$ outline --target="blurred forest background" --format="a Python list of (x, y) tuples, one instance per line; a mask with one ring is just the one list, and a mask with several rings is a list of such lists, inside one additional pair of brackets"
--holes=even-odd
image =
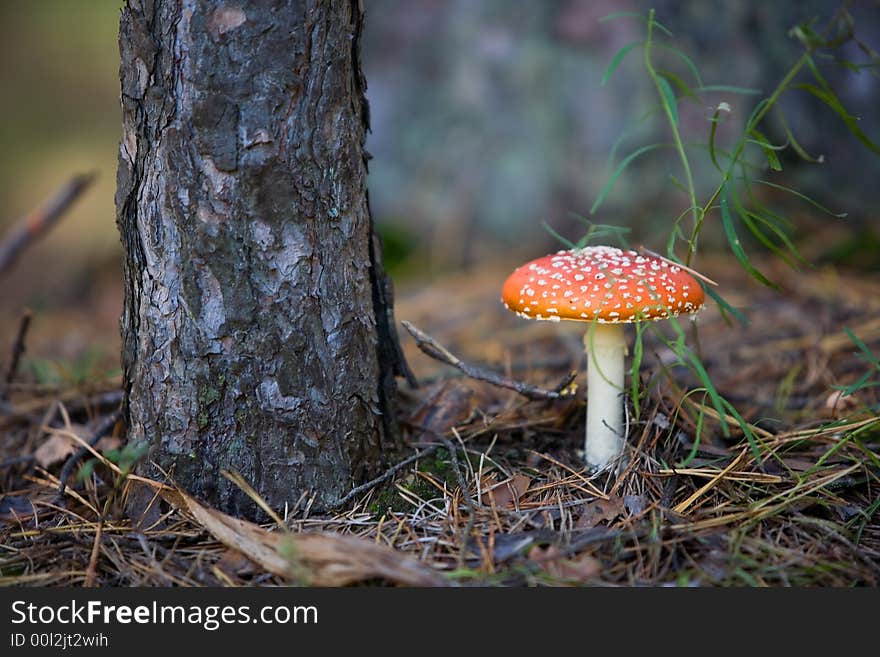
[[(642, 145), (665, 137), (660, 117), (639, 122), (657, 100), (637, 50), (627, 57), (609, 84), (601, 85), (604, 70), (620, 46), (643, 37), (640, 23), (627, 19), (599, 22), (611, 12), (657, 10), (657, 18), (673, 32), (675, 44), (695, 59), (706, 85), (735, 85), (770, 92), (801, 53), (801, 45), (787, 33), (792, 26), (814, 17), (821, 28), (840, 4), (832, 1), (770, 2), (583, 0), (365, 0), (368, 22), (362, 51), (373, 124), (367, 147), (373, 156), (369, 183), (373, 212), (386, 242), (386, 258), (400, 292), (447, 274), (480, 267), (481, 262), (533, 258), (559, 246), (541, 222), (575, 241), (585, 229), (571, 214), (586, 215), (613, 168), (608, 158), (617, 143), (616, 159)], [(0, 3), (0, 232), (49, 197), (75, 173), (95, 171), (99, 177), (60, 225), (0, 281), (0, 335), (10, 340), (22, 306), (38, 312), (30, 354), (79, 359), (83, 372), (97, 362), (114, 363), (118, 358), (116, 329), (121, 301), (120, 245), (114, 219), (115, 169), (120, 130), (117, 33), (119, 1), (43, 0)], [(797, 162), (786, 152), (783, 171), (772, 179), (803, 191), (848, 218), (816, 217), (808, 204), (790, 205), (798, 240), (815, 261), (880, 269), (878, 161), (828, 108), (804, 92), (788, 92), (782, 101), (792, 130), (808, 153), (825, 156), (822, 165)], [(662, 252), (672, 221), (688, 204), (669, 179), (680, 167), (672, 152), (658, 151), (639, 159), (624, 174), (593, 221), (630, 228), (629, 241)], [(866, 134), (880, 138), (878, 71), (856, 71), (823, 60), (822, 71)], [(684, 138), (706, 143), (713, 110), (722, 100), (731, 106), (730, 118), (719, 130), (719, 143), (731, 143), (759, 97), (716, 92), (680, 106)], [(860, 39), (880, 51), (880, 3), (868, 0), (850, 6)], [(707, 156), (695, 151), (696, 181), (703, 194), (716, 181)], [(775, 144), (786, 142), (781, 127), (771, 120), (765, 132)], [(839, 56), (866, 62), (865, 54), (850, 42)], [(719, 229), (706, 231), (703, 246), (723, 245)], [(670, 65), (684, 76), (687, 70), (670, 58)]]

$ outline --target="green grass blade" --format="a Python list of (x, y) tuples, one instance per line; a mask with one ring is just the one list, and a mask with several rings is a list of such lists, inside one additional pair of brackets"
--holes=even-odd
[(766, 226), (776, 237), (781, 244), (785, 246), (791, 256), (796, 260), (797, 264), (807, 267), (812, 267), (811, 263), (802, 255), (792, 241), (787, 231), (793, 230), (793, 225), (791, 221), (775, 213), (758, 201), (751, 192), (751, 188), (747, 183), (746, 188), (752, 208), (749, 212), (755, 220)]
[(656, 78), (657, 84), (661, 93), (663, 103), (669, 114), (671, 120), (676, 128), (678, 127), (679, 119), (677, 105), (677, 99), (673, 90), (666, 78), (659, 74)]
[(728, 196), (728, 192), (726, 188), (722, 193), (721, 204), (722, 225), (727, 239), (731, 249), (740, 264), (748, 274), (761, 283), (774, 289), (779, 289), (779, 286), (771, 281), (756, 268), (752, 264), (746, 254), (736, 233), (729, 210)]
[(639, 373), (643, 355), (643, 345), (642, 338), (645, 327), (645, 322), (638, 322), (636, 325), (636, 336), (634, 344), (630, 376), (631, 384), (631, 399), (633, 406), (635, 419), (638, 420), (640, 413)]
[[(723, 398), (721, 400), (727, 411), (736, 421), (740, 428), (743, 432), (750, 446), (752, 453), (755, 458), (757, 463), (761, 464), (763, 460), (756, 438), (749, 425), (730, 402)], [(726, 425), (723, 419), (721, 424)]]
[[(756, 126), (767, 107), (770, 101), (768, 98), (763, 98), (755, 105), (746, 122), (744, 132), (732, 149), (732, 153), (731, 160), (725, 173), (725, 179), (729, 177), (734, 168), (738, 164), (742, 152), (748, 139), (748, 131), (752, 128)], [(718, 188), (717, 195), (722, 192), (727, 183)]]
[(719, 310), (726, 322), (728, 321), (727, 314), (732, 315), (742, 326), (747, 326), (749, 322), (746, 316), (727, 302), (723, 297), (710, 286), (702, 282), (701, 286), (706, 294), (719, 306)]
[(865, 356), (867, 359), (875, 368), (880, 369), (880, 359), (878, 359), (863, 341), (854, 334), (851, 329), (845, 326), (843, 330), (852, 341)]
[(825, 160), (821, 155), (817, 158), (808, 154), (795, 137), (789, 126), (784, 113), (780, 108), (778, 113), (779, 119), (786, 137), (793, 149), (801, 159), (811, 163), (821, 163)]
[(610, 149), (607, 161), (609, 168), (615, 161), (619, 150), (623, 143), (628, 139), (650, 127), (649, 119), (650, 119), (662, 110), (662, 105), (658, 103), (651, 106), (652, 107), (640, 115), (633, 124), (623, 130)]
[(619, 49), (610, 62), (603, 75), (600, 85), (603, 86), (609, 81), (615, 71), (622, 62), (626, 55), (636, 47), (642, 45), (643, 41), (635, 41), (628, 43)]
[(816, 19), (811, 19), (810, 21), (806, 21), (797, 25), (790, 30), (789, 34), (795, 37), (807, 50), (812, 50), (826, 46), (825, 40), (812, 28), (811, 23)]
[(841, 391), (842, 396), (847, 396), (866, 388), (880, 386), (880, 381), (872, 382), (871, 379), (875, 373), (871, 371), (867, 371), (858, 380), (846, 386), (839, 386), (835, 385), (831, 387)]
[(759, 225), (755, 221), (751, 213), (742, 203), (737, 194), (733, 193), (729, 198), (737, 215), (753, 236), (763, 245), (769, 250), (790, 264), (789, 255), (784, 252), (767, 236)]
[(708, 145), (709, 149), (710, 158), (713, 164), (719, 172), (723, 173), (724, 171), (717, 161), (715, 143), (717, 128), (717, 126), (720, 120), (720, 114), (724, 108), (719, 104), (714, 113), (711, 122), (709, 141)]
[(777, 239), (788, 251), (788, 256), (792, 259), (791, 266), (795, 268), (799, 266), (804, 266), (808, 267), (812, 264), (801, 254), (793, 243), (791, 239), (779, 225), (773, 221), (772, 216), (769, 217), (759, 212), (751, 211), (749, 213), (751, 217), (765, 226), (771, 232), (775, 235)]
[(667, 239), (666, 249), (667, 253), (671, 253), (674, 254), (675, 250), (675, 242), (679, 239), (687, 241), (687, 239), (680, 227), (679, 223), (682, 217), (690, 214), (690, 210), (689, 210), (681, 214), (676, 221), (672, 231), (671, 230)]
[(794, 86), (810, 93), (821, 100), (839, 116), (853, 135), (865, 146), (875, 153), (880, 155), (880, 146), (871, 140), (861, 129), (857, 124), (858, 118), (848, 113), (834, 93), (829, 90), (824, 90), (814, 85), (807, 83), (799, 83)]
[[(679, 354), (680, 357), (684, 355), (686, 361), (690, 363), (692, 369), (703, 385), (706, 389), (713, 406), (720, 416), (724, 416), (725, 402), (718, 392), (699, 358), (683, 342), (684, 337), (682, 332), (681, 334), (680, 349), (682, 353)], [(722, 433), (726, 438), (730, 433), (729, 428), (722, 418), (721, 423)], [(680, 325), (676, 330), (681, 331)]]
[(624, 235), (632, 230), (627, 227), (595, 223), (578, 213), (572, 212), (568, 212), (569, 218), (570, 217), (587, 226), (587, 231), (583, 237), (574, 245), (574, 248), (582, 248), (594, 240), (611, 238), (611, 241), (615, 241), (621, 244), (625, 248), (630, 248)]
[(741, 142), (747, 140), (747, 130), (757, 125), (758, 121), (757, 120), (762, 113), (766, 111), (766, 107), (770, 102), (768, 98), (763, 98), (755, 105), (746, 122), (746, 131), (741, 138)]
[[(653, 26), (657, 28), (668, 36), (673, 37), (673, 33), (667, 28), (656, 20), (657, 19), (652, 19), (651, 22)], [(661, 45), (660, 43), (655, 45)]]
[(772, 144), (768, 138), (762, 133), (753, 127), (748, 133), (754, 137), (754, 142), (769, 150), (776, 152), (785, 150), (789, 145), (788, 143), (777, 145)]
[(855, 536), (854, 543), (859, 546), (864, 529), (869, 525), (873, 516), (880, 507), (880, 496), (878, 496), (869, 507), (865, 509), (857, 530)]
[(765, 217), (775, 225), (784, 231), (794, 231), (794, 225), (793, 221), (774, 212), (756, 198), (751, 185), (752, 179), (745, 177), (745, 171), (743, 171), (743, 186), (748, 197), (749, 202), (756, 213), (760, 214)]
[(794, 258), (776, 243), (766, 234), (762, 228), (765, 224), (753, 213), (735, 202), (734, 201), (735, 210), (744, 224), (752, 235), (766, 248), (794, 269), (798, 269), (798, 261)]
[(546, 221), (542, 221), (542, 225), (546, 231), (559, 241), (569, 249), (577, 248), (577, 245), (573, 243), (569, 240), (561, 235), (550, 226)]
[(686, 186), (674, 175), (670, 173), (668, 177), (670, 181), (673, 185), (675, 187), (684, 193), (688, 193)]
[(681, 96), (692, 100), (699, 103), (700, 101), (698, 97), (691, 87), (679, 76), (673, 72), (663, 69), (665, 70), (658, 70), (657, 74), (665, 78), (675, 86)]
[(855, 137), (874, 153), (880, 154), (880, 147), (867, 136), (857, 124), (858, 118), (848, 113), (830, 86), (820, 72), (814, 61), (808, 57), (806, 62), (819, 87), (805, 83), (796, 86), (807, 91), (826, 103), (844, 122)]
[(742, 87), (727, 85), (701, 85), (695, 90), (699, 93), (710, 92), (717, 92), (730, 93), (742, 95), (759, 95), (763, 92), (759, 89)]
[[(709, 396), (713, 406), (720, 416), (724, 414), (724, 406), (721, 398), (698, 356), (687, 346), (685, 333), (676, 319), (668, 322), (676, 335), (674, 342), (665, 337), (658, 331), (662, 341), (676, 354), (682, 364), (688, 366), (698, 378)], [(729, 429), (723, 421), (721, 422), (722, 430), (725, 436), (729, 436)]]
[(633, 160), (646, 153), (668, 145), (664, 143), (655, 143), (644, 146), (631, 153), (625, 158), (621, 162), (601, 190), (599, 195), (590, 210), (591, 215), (595, 213), (601, 205), (607, 195), (611, 190), (624, 170)]
[(777, 147), (771, 144), (767, 138), (759, 131), (754, 127), (748, 132), (754, 139), (748, 140), (760, 146), (764, 153), (770, 167), (773, 171), (781, 171), (782, 167), (781, 163), (776, 153), (777, 150), (783, 150), (787, 145)]
[(697, 455), (702, 436), (705, 413), (704, 407), (706, 394), (703, 399), (703, 400), (699, 408), (694, 434), (694, 439), (692, 447), (688, 454), (682, 462), (681, 465), (682, 468), (687, 467)]
[(756, 179), (754, 182), (790, 193), (807, 202), (828, 215), (838, 218), (844, 218), (849, 214), (845, 212), (841, 213), (836, 213), (830, 210), (810, 197), (794, 189), (775, 183), (760, 179)]
[[(698, 88), (703, 88), (702, 80), (697, 67), (693, 61), (681, 50), (670, 45), (657, 42), (654, 42), (654, 46), (663, 50), (673, 53), (685, 63), (696, 81)], [(656, 20), (654, 25), (657, 25)]]
[(867, 69), (876, 76), (876, 70), (871, 69), (877, 69), (878, 65), (876, 61), (868, 62), (864, 63), (856, 62), (843, 58), (832, 57), (831, 61), (833, 64), (841, 66), (845, 68), (851, 73), (858, 74)]

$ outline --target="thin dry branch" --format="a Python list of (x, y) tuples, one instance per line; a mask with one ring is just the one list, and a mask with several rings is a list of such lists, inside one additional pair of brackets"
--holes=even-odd
[(32, 318), (32, 311), (26, 308), (22, 314), (16, 336), (11, 348), (10, 360), (5, 379), (7, 387), (0, 390), (0, 401), (6, 401), (8, 386), (12, 383), (17, 373), (21, 357), (25, 351), (25, 340)]
[(436, 451), (439, 445), (432, 445), (401, 461), (388, 469), (381, 475), (365, 483), (354, 488), (347, 494), (330, 507), (330, 510), (337, 510), (344, 507), (355, 498), (390, 480), (400, 471), (404, 468), (413, 463)]
[(576, 372), (569, 373), (563, 381), (553, 390), (549, 390), (526, 383), (520, 382), (464, 362), (431, 337), (406, 320), (400, 322), (414, 338), (420, 350), (430, 357), (454, 367), (464, 373), (468, 377), (486, 382), (496, 386), (512, 390), (531, 400), (552, 400), (571, 397), (570, 385), (576, 376)]
[[(455, 421), (417, 424), (406, 411), (401, 421), (413, 430), (410, 457), (351, 493), (336, 510), (311, 510), (308, 490), (283, 516), (285, 529), (253, 526), (190, 503), (174, 487), (129, 473), (126, 482), (146, 484), (156, 493), (157, 516), (135, 531), (124, 515), (101, 516), (124, 473), (69, 425), (56, 429), (103, 464), (100, 475), (67, 487), (63, 505), (51, 502), (59, 486), (60, 463), (48, 469), (26, 467), (35, 437), (56, 419), (45, 410), (51, 403), (77, 417), (105, 417), (118, 406), (118, 381), (108, 398), (96, 397), (98, 388), (62, 387), (17, 380), (9, 387), (0, 379), (15, 403), (10, 415), (0, 416), (0, 482), (0, 571), (0, 584), (52, 586), (219, 586), (339, 585), (361, 583), (500, 585), (711, 586), (877, 586), (880, 582), (880, 515), (877, 502), (880, 387), (867, 385), (853, 393), (851, 406), (831, 411), (827, 396), (860, 379), (870, 366), (841, 327), (844, 323), (876, 354), (880, 348), (875, 306), (859, 307), (842, 293), (880, 300), (880, 281), (812, 271), (785, 287), (797, 292), (784, 301), (735, 291), (728, 275), (722, 279), (736, 305), (755, 304), (753, 322), (732, 332), (717, 313), (706, 312), (700, 328), (714, 382), (752, 425), (764, 460), (758, 468), (744, 438), (722, 439), (718, 427), (735, 421), (705, 405), (682, 401), (683, 390), (697, 385), (681, 367), (667, 379), (654, 375), (643, 411), (632, 423), (630, 464), (616, 479), (607, 473), (588, 477), (582, 470), (583, 426), (571, 407), (562, 416), (556, 404), (514, 404), (508, 389), (486, 385)], [(362, 502), (372, 487), (396, 481), (400, 484), (378, 511)], [(541, 351), (542, 370), (563, 373), (566, 362)], [(645, 335), (645, 353), (658, 351), (662, 344), (653, 333)], [(419, 410), (446, 403), (442, 395), (422, 400)], [(441, 459), (424, 458), (443, 445), (451, 454)], [(767, 357), (783, 335), (790, 341), (772, 358)], [(828, 321), (814, 322), (819, 304), (828, 312)], [(527, 478), (530, 484), (518, 487), (506, 480)], [(473, 341), (486, 334), (474, 329), (468, 336)], [(515, 331), (536, 331), (525, 323)]]
[(460, 489), (460, 493), (469, 511), (469, 518), (467, 523), (461, 530), (459, 537), (459, 543), (461, 547), (458, 558), (458, 567), (463, 568), (465, 564), (467, 547), (475, 524), (477, 513), (477, 509), (475, 504), (468, 491), (468, 487), (462, 474), (457, 455), (457, 449), (447, 437), (443, 435), (437, 434), (437, 436), (443, 443), (449, 453), (455, 477)]
[[(71, 455), (64, 464), (59, 475), (60, 482), (57, 493), (58, 497), (63, 497), (65, 490), (67, 481), (72, 473), (75, 466), (90, 450), (84, 445)], [(88, 445), (92, 447), (97, 444), (99, 440), (110, 432), (119, 420), (122, 414), (121, 408), (108, 416), (100, 423), (89, 440)]]
[(58, 191), (50, 201), (27, 215), (17, 222), (0, 244), (0, 275), (5, 274), (13, 265), (23, 250), (28, 246), (47, 233), (95, 179), (94, 173), (76, 175)]

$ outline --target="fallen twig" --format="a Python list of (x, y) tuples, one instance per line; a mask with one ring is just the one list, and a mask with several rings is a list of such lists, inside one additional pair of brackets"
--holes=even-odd
[(47, 233), (73, 203), (92, 182), (96, 178), (94, 173), (75, 175), (68, 183), (64, 185), (48, 203), (33, 211), (17, 222), (0, 244), (0, 274), (6, 273), (13, 265), (22, 251), (29, 245)]
[(640, 246), (638, 252), (642, 255), (647, 254), (651, 256), (665, 261), (671, 265), (682, 269), (709, 284), (713, 286), (718, 286), (718, 283), (697, 271), (679, 262), (670, 259), (658, 253), (644, 247), (645, 246)]
[(481, 380), (496, 386), (513, 390), (531, 400), (552, 400), (570, 397), (572, 394), (569, 389), (576, 373), (567, 375), (566, 379), (555, 390), (549, 390), (514, 380), (485, 369), (466, 363), (453, 354), (428, 335), (407, 321), (402, 319), (401, 323), (414, 338), (420, 350), (428, 356), (452, 366), (459, 370), (469, 377), (477, 380)]
[[(67, 459), (63, 466), (59, 475), (59, 486), (57, 494), (58, 497), (63, 496), (66, 488), (66, 483), (72, 473), (74, 468), (79, 461), (86, 453), (90, 451), (87, 446), (82, 446)], [(92, 447), (97, 444), (99, 440), (110, 432), (121, 417), (122, 411), (119, 409), (106, 418), (99, 424), (94, 433), (87, 443)]]
[(470, 537), (476, 522), (477, 510), (476, 506), (467, 489), (467, 485), (460, 468), (457, 456), (457, 449), (447, 437), (440, 434), (435, 434), (443, 443), (448, 452), (449, 452), (454, 474), (459, 487), (462, 498), (469, 510), (470, 516), (459, 537), (459, 544), (461, 547), (458, 557), (458, 568), (464, 568), (466, 559), (466, 551)]
[(19, 327), (11, 349), (10, 363), (7, 369), (5, 380), (7, 387), (0, 389), (0, 401), (5, 401), (7, 398), (8, 385), (12, 383), (16, 375), (21, 357), (25, 351), (25, 339), (32, 317), (32, 313), (30, 309), (25, 309), (20, 320)]
[[(97, 564), (100, 552), (101, 542), (104, 527), (105, 515), (103, 513), (98, 522), (88, 563), (84, 578), (83, 588), (92, 588), (96, 586)], [(108, 502), (113, 499), (108, 497)], [(105, 505), (105, 513), (107, 508)]]
[(354, 488), (334, 504), (329, 507), (330, 510), (340, 509), (346, 505), (353, 499), (374, 488), (392, 479), (395, 474), (412, 463), (432, 453), (441, 446), (439, 445), (431, 445), (412, 456), (407, 458), (391, 467), (380, 476)]
[(29, 400), (20, 404), (12, 405), (5, 411), (5, 415), (0, 420), (0, 429), (3, 429), (14, 423), (32, 421), (34, 414), (47, 407), (56, 400), (62, 402), (70, 413), (102, 410), (117, 406), (122, 400), (125, 393), (121, 390), (109, 390), (92, 394), (85, 394), (77, 389), (72, 389), (52, 399), (40, 398)]

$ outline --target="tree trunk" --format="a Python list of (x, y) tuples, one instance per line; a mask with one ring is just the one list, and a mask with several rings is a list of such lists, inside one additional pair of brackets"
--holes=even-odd
[(316, 508), (331, 505), (367, 474), (396, 436), (393, 408), (394, 376), (405, 368), (397, 345), (389, 295), (367, 202), (365, 137), (369, 117), (358, 56), (363, 17), (358, 0), (283, 0), (226, 3), (219, 0), (129, 0), (122, 13), (120, 32), (123, 127), (117, 182), (117, 219), (125, 251), (125, 304), (121, 323), (129, 441), (148, 441), (151, 459), (183, 487), (205, 501), (233, 513), (254, 516), (255, 504), (220, 474), (223, 469), (237, 471), (277, 510), (296, 502), (304, 492), (314, 497)]

